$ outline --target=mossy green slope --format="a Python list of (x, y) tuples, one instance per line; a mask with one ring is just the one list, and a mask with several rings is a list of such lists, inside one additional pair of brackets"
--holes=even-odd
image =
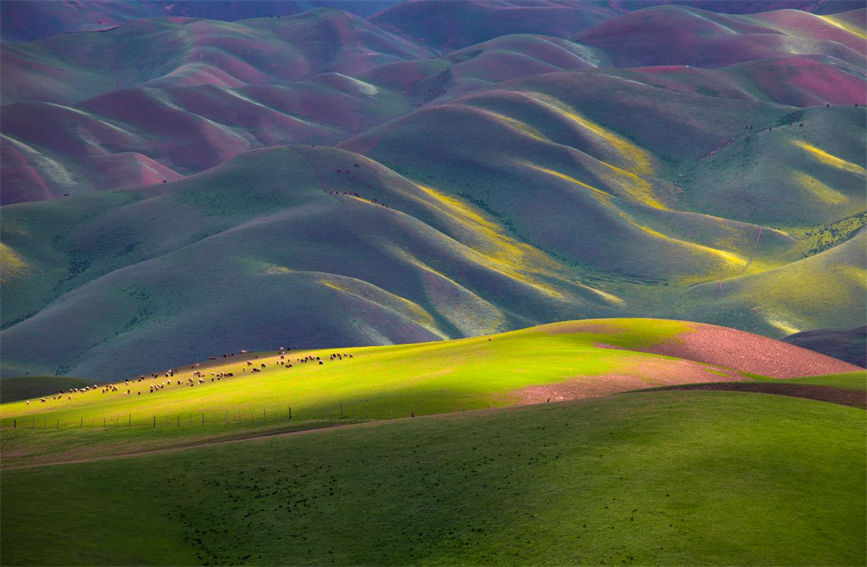
[(447, 564), (524, 565), (528, 564), (807, 565), (863, 565), (865, 556), (865, 414), (862, 410), (806, 400), (751, 394), (712, 392), (652, 392), (577, 403), (531, 407), (486, 414), (465, 414), (229, 444), (118, 460), (3, 471), (2, 558), (4, 564)]

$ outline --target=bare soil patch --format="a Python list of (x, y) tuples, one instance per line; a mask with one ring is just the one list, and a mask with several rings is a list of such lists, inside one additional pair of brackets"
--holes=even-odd
[(748, 332), (707, 324), (691, 323), (692, 331), (681, 334), (677, 338), (643, 350), (649, 352), (691, 360), (775, 378), (787, 378), (858, 371), (862, 368), (817, 352)]
[(580, 399), (604, 396), (617, 393), (658, 386), (738, 380), (748, 379), (738, 372), (712, 367), (689, 360), (657, 359), (653, 360), (638, 359), (632, 367), (615, 372), (597, 375), (580, 375), (566, 381), (550, 384), (529, 386), (510, 393), (519, 396), (521, 404), (532, 404)]

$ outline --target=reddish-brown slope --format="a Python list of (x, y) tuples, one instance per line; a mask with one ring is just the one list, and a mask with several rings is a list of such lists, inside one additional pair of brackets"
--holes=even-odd
[(691, 331), (681, 334), (676, 340), (660, 344), (644, 350), (649, 352), (682, 358), (776, 378), (790, 378), (803, 376), (840, 373), (863, 370), (857, 366), (810, 350), (755, 334), (730, 328), (700, 323), (690, 323)]

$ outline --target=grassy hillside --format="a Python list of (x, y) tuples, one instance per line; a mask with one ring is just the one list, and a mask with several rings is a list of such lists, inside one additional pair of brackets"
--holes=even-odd
[(867, 325), (848, 329), (819, 329), (792, 334), (782, 339), (787, 342), (841, 359), (863, 367), (867, 367)]
[[(610, 319), (558, 323), (498, 335), (438, 343), (316, 351), (294, 350), (217, 357), (166, 376), (161, 373), (24, 402), (0, 404), (2, 491), (0, 558), (4, 564), (526, 564), (563, 563), (857, 565), (864, 564), (865, 426), (864, 410), (820, 401), (738, 392), (632, 390), (639, 388), (738, 380), (757, 387), (785, 385), (865, 392), (865, 371), (769, 381), (754, 374), (763, 368), (790, 374), (841, 372), (853, 367), (812, 352), (733, 330), (677, 321)], [(729, 367), (698, 363), (724, 352)], [(825, 534), (820, 538), (803, 538), (804, 532)], [(779, 353), (791, 368), (780, 369)]]
[[(200, 364), (102, 383), (86, 391), (66, 392), (0, 406), (7, 466), (88, 456), (106, 455), (248, 435), (258, 432), (312, 427), (334, 421), (386, 419), (595, 397), (636, 389), (690, 383), (751, 380), (756, 374), (780, 378), (857, 371), (858, 367), (788, 344), (734, 330), (686, 322), (644, 319), (604, 319), (557, 323), (486, 337), (383, 347), (337, 348), (316, 351), (289, 349), (275, 352), (215, 357)], [(864, 374), (850, 375), (850, 383)]]
[[(3, 374), (77, 374), (104, 378), (184, 363), (244, 346), (259, 350), (285, 341), (311, 348), (332, 344), (352, 346), (482, 335), (555, 320), (626, 315), (704, 320), (777, 336), (808, 329), (862, 324), (863, 272), (864, 166), (864, 101), (863, 12), (822, 16), (784, 10), (749, 16), (719, 14), (682, 6), (660, 6), (627, 13), (566, 39), (528, 33), (572, 26), (564, 11), (588, 24), (601, 13), (562, 3), (532, 7), (419, 3), (396, 7), (367, 21), (332, 9), (229, 23), (185, 18), (139, 20), (102, 33), (71, 34), (4, 46), (3, 171), (2, 302)], [(433, 47), (424, 47), (409, 15), (423, 13)], [(58, 203), (7, 204), (49, 198)], [(457, 14), (467, 16), (462, 26), (450, 26)]]
[(865, 550), (864, 410), (807, 400), (752, 394), (713, 392), (655, 392), (486, 413), (468, 413), (227, 444), (97, 462), (3, 471), (2, 556), (3, 564), (240, 564), (263, 563), (320, 564), (536, 564), (617, 563), (685, 565), (864, 565)]
[(7, 403), (41, 397), (42, 396), (55, 394), (60, 390), (68, 390), (72, 388), (82, 388), (93, 385), (93, 380), (63, 376), (21, 376), (6, 378), (0, 381), (0, 403)]
[(756, 329), (759, 333), (780, 338), (803, 329), (826, 328), (831, 320), (842, 326), (856, 326), (863, 323), (863, 311), (852, 307), (863, 305), (865, 292), (865, 250), (867, 235), (862, 230), (858, 236), (824, 252), (764, 273), (693, 286), (672, 300), (671, 311), (720, 325)]
[[(56, 203), (20, 204), (4, 210), (4, 231), (9, 265), (18, 266), (4, 285), (4, 367), (10, 374), (36, 373), (38, 368), (63, 374), (85, 363), (86, 375), (104, 377), (136, 373), (154, 366), (174, 366), (218, 352), (238, 351), (241, 344), (258, 350), (284, 341), (302, 346), (378, 344), (483, 334), (559, 318), (617, 313), (621, 300), (596, 286), (588, 286), (541, 252), (505, 234), (500, 225), (480, 209), (431, 188), (420, 186), (363, 157), (331, 149), (287, 148), (251, 153), (209, 174), (144, 190), (112, 192)], [(91, 323), (73, 335), (56, 333), (66, 322), (86, 317)], [(32, 332), (44, 333), (46, 341), (29, 341)], [(140, 223), (142, 218), (161, 219), (157, 222)]]
[(207, 84), (236, 87), (243, 84), (284, 82), (298, 80), (321, 71), (362, 71), (379, 64), (426, 56), (430, 52), (378, 28), (357, 17), (339, 10), (317, 9), (284, 18), (262, 18), (237, 22), (226, 22), (189, 18), (153, 18), (131, 21), (104, 32), (64, 34), (27, 43), (4, 43), (4, 66), (4, 103), (29, 100), (65, 104), (74, 103), (112, 91), (157, 81), (156, 86)]
[[(396, 122), (373, 138), (357, 138), (348, 147), (376, 143), (372, 153), (395, 169), (352, 152), (317, 147), (290, 147), (249, 152), (221, 167), (177, 182), (71, 198), (63, 202), (22, 204), (4, 207), (3, 364), (4, 374), (73, 373), (97, 377), (137, 373), (157, 365), (166, 367), (241, 348), (268, 349), (277, 341), (305, 346), (382, 344), (479, 335), (558, 319), (639, 314), (703, 320), (780, 335), (858, 317), (851, 307), (865, 292), (852, 267), (860, 265), (856, 240), (849, 254), (832, 247), (815, 260), (789, 265), (813, 245), (804, 227), (789, 232), (692, 211), (679, 197), (667, 162), (562, 101), (564, 86), (580, 82), (571, 74), (557, 74), (506, 93), (470, 96), (463, 104), (444, 105)], [(826, 156), (841, 150), (823, 151), (811, 141), (786, 144), (791, 159), (815, 156), (815, 174), (840, 187), (844, 200), (813, 210), (806, 222), (825, 222), (856, 208), (855, 176)], [(729, 293), (724, 303), (708, 302), (708, 296), (735, 279), (784, 277), (791, 268), (806, 282), (841, 270), (854, 277), (828, 278), (817, 304), (813, 285), (796, 302), (761, 285), (749, 294)], [(465, 169), (448, 169), (460, 147), (479, 148)], [(74, 336), (60, 331), (72, 321), (89, 320)], [(773, 207), (762, 210), (761, 223), (778, 221)], [(671, 291), (695, 299), (669, 306)], [(694, 197), (696, 180), (682, 186), (688, 200)], [(720, 101), (721, 116), (737, 106)], [(444, 159), (420, 160), (418, 150)], [(832, 116), (846, 109), (820, 109)], [(777, 331), (776, 320), (791, 321)], [(496, 144), (482, 142), (495, 133)], [(725, 315), (733, 310), (749, 317)], [(44, 341), (29, 340), (37, 332)]]
[(147, 87), (118, 90), (73, 106), (36, 102), (3, 105), (4, 136), (3, 155), (10, 181), (3, 194), (5, 204), (87, 192), (98, 189), (151, 184), (171, 180), (212, 167), (253, 148), (301, 143), (331, 144), (407, 112), (410, 107), (402, 96), (341, 74), (326, 73), (309, 80), (279, 86), (261, 85), (234, 88), (212, 84), (164, 88)]
[[(3, 121), (4, 203), (9, 203), (174, 179), (219, 164), (250, 148), (297, 143), (333, 144), (416, 109), (438, 104), (515, 79), (566, 70), (599, 67), (667, 94), (688, 92), (716, 98), (766, 101), (796, 106), (865, 103), (863, 32), (856, 13), (820, 16), (794, 10), (779, 10), (753, 16), (725, 15), (682, 6), (657, 6), (615, 17), (610, 6), (564, 3), (497, 7), (471, 3), (416, 2), (388, 9), (367, 21), (337, 10), (319, 9), (283, 18), (268, 17), (229, 23), (189, 18), (141, 19), (102, 32), (68, 34), (26, 43), (4, 43)], [(683, 150), (714, 149), (688, 119), (648, 125), (648, 131), (666, 135), (662, 149), (635, 138), (645, 150), (663, 151), (665, 159), (681, 160)], [(600, 123), (622, 131), (617, 118), (639, 123), (659, 102), (650, 107), (628, 96), (617, 101), (617, 112)], [(583, 75), (605, 94), (621, 90), (598, 76)], [(570, 35), (603, 19), (609, 20), (581, 33), (572, 41), (550, 35)], [(766, 121), (752, 114), (743, 118), (746, 123)]]
[(531, 33), (565, 37), (605, 20), (615, 14), (613, 9), (603, 3), (566, 1), (550, 2), (543, 1), (530, 4), (501, 4), (478, 2), (451, 1), (400, 3), (370, 17), (369, 21), (385, 29), (441, 51), (448, 51), (485, 41), (499, 36), (516, 33)]
[[(669, 6), (656, 6), (628, 13), (595, 26), (574, 36), (575, 41), (604, 50), (618, 67), (682, 64), (699, 67), (718, 67), (749, 60), (763, 59), (796, 54), (827, 54), (856, 65), (863, 65), (863, 29), (853, 25), (842, 27), (834, 16), (819, 16), (796, 10), (781, 10), (755, 15), (737, 15), (718, 13), (691, 7), (673, 5)], [(632, 41), (624, 42), (620, 38), (628, 35)]]

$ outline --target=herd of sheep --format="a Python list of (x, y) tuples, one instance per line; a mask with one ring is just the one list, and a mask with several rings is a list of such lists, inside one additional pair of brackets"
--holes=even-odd
[[(71, 400), (73, 395), (80, 394), (100, 389), (103, 394), (123, 391), (122, 396), (136, 395), (141, 396), (144, 385), (133, 394), (136, 385), (149, 379), (154, 380), (165, 380), (148, 384), (147, 394), (152, 394), (172, 385), (174, 376), (180, 372), (176, 367), (161, 373), (153, 373), (148, 377), (141, 375), (136, 378), (127, 379), (123, 383), (98, 385), (70, 388), (66, 391), (61, 390), (50, 399), (55, 400)], [(196, 363), (189, 367), (193, 375), (184, 379), (178, 378), (174, 380), (176, 386), (193, 387), (206, 384), (209, 378), (211, 383), (235, 376), (234, 372), (223, 371), (206, 373), (201, 370), (201, 363)], [(282, 366), (287, 369), (292, 368), (293, 364), (298, 365), (310, 364), (325, 365), (321, 356), (309, 355), (292, 359), (285, 348), (281, 347), (279, 351), (279, 357), (273, 366)], [(241, 371), (246, 372), (249, 366), (252, 373), (257, 373), (267, 367), (266, 362), (253, 361), (259, 357), (254, 355), (252, 360), (247, 360)], [(326, 360), (335, 361), (354, 358), (352, 354), (344, 353), (331, 353)], [(234, 358), (236, 353), (224, 353), (222, 358)], [(246, 350), (240, 350), (239, 355), (248, 355)], [(46, 397), (41, 397), (40, 402), (47, 403)], [(218, 357), (212, 356), (209, 360), (214, 360)], [(26, 400), (28, 406), (32, 400)]]

